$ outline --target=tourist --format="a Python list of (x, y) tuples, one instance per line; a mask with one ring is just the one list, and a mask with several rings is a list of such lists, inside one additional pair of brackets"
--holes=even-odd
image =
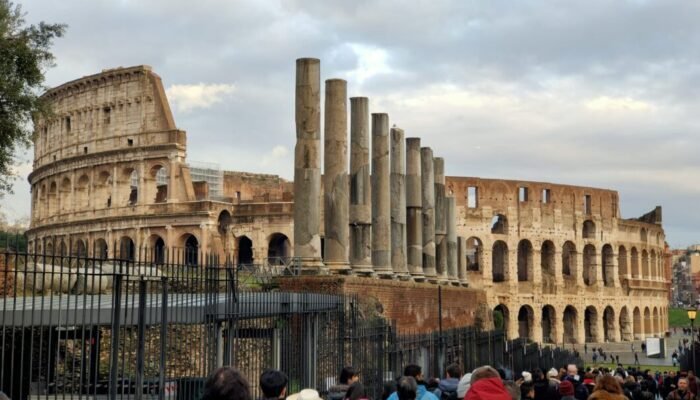
[(470, 387), (472, 373), (470, 372), (464, 375), (460, 380), (458, 384), (457, 393), (458, 399), (464, 399), (464, 398)]
[(589, 400), (625, 400), (626, 398), (621, 387), (618, 382), (614, 377), (607, 375), (601, 375), (598, 379), (594, 389), (589, 398)]
[(457, 400), (459, 397), (457, 392), (460, 379), (462, 375), (462, 371), (459, 365), (455, 364), (450, 364), (446, 369), (446, 378), (439, 381), (437, 389), (433, 392), (438, 399), (443, 400)]
[(666, 400), (691, 400), (695, 398), (692, 393), (688, 389), (688, 382), (687, 378), (680, 378), (678, 381), (678, 388), (670, 392), (666, 398)]
[(346, 394), (351, 384), (357, 382), (359, 379), (359, 375), (355, 369), (351, 366), (345, 366), (341, 371), (339, 378), (339, 383), (330, 387), (328, 393), (328, 400), (344, 400)]
[(687, 376), (688, 384), (688, 388), (691, 393), (693, 393), (693, 397), (698, 395), (698, 384), (697, 379), (693, 371), (691, 371), (693, 370), (689, 371)]
[(345, 396), (345, 400), (366, 400), (369, 399), (364, 386), (359, 382), (353, 382), (350, 386)]
[(383, 387), (381, 398), (381, 400), (387, 400), (390, 396), (392, 393), (396, 392), (397, 388), (397, 383), (395, 380), (392, 380), (384, 382)]
[(398, 400), (416, 400), (417, 394), (417, 383), (414, 377), (408, 376), (402, 376), (398, 381), (396, 395)]
[(263, 400), (270, 400), (285, 399), (288, 381), (287, 375), (280, 371), (269, 369), (262, 373), (259, 380), (259, 385), (263, 394)]
[[(507, 391), (499, 374), (495, 369), (489, 366), (483, 366), (473, 371), (471, 378), (470, 387), (466, 395), (465, 400), (513, 400), (511, 394)], [(519, 391), (517, 395), (519, 398)]]
[(559, 395), (561, 396), (559, 400), (577, 400), (574, 396), (574, 388), (573, 383), (567, 380), (563, 380), (560, 384), (558, 388)]
[(583, 385), (581, 377), (578, 374), (578, 367), (574, 364), (568, 364), (566, 372), (568, 373), (564, 379), (570, 381), (573, 385), (576, 399), (581, 400), (587, 400), (589, 393), (588, 389)]
[(535, 400), (535, 390), (532, 381), (528, 381), (530, 382), (523, 382), (520, 386), (520, 399), (523, 400)]
[[(438, 398), (432, 393), (427, 390), (425, 383), (423, 379), (422, 369), (419, 365), (412, 364), (405, 367), (404, 372), (404, 376), (411, 377), (415, 379), (417, 386), (417, 400), (438, 400)], [(397, 400), (398, 388), (397, 392), (392, 394), (389, 398), (389, 400)]]
[(251, 400), (250, 388), (249, 384), (245, 377), (237, 370), (229, 366), (218, 368), (209, 376), (205, 382), (203, 391), (202, 400)]
[[(536, 369), (532, 371), (533, 381), (533, 385), (535, 392), (535, 398), (539, 400), (558, 400), (557, 385), (552, 383), (544, 374), (540, 369)], [(556, 370), (554, 370), (554, 374), (556, 375)]]

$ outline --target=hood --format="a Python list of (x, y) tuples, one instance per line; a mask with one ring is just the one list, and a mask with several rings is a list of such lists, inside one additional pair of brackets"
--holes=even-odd
[(457, 394), (459, 399), (463, 399), (470, 387), (470, 385), (472, 373), (466, 373), (460, 380), (458, 384), (457, 390)]
[(443, 392), (447, 391), (452, 392), (456, 392), (458, 388), (458, 385), (460, 381), (456, 378), (448, 378), (441, 380), (438, 385), (439, 389)]
[(500, 378), (487, 378), (479, 380), (472, 385), (466, 395), (465, 400), (512, 400), (510, 393), (505, 388)]

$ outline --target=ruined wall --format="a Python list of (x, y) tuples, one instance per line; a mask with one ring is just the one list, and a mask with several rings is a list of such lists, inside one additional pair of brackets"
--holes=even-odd
[(292, 201), (292, 187), (293, 183), (285, 180), (276, 175), (263, 174), (259, 174), (244, 172), (224, 171), (224, 196), (232, 199), (234, 203), (241, 202), (262, 202), (275, 200), (280, 201)]

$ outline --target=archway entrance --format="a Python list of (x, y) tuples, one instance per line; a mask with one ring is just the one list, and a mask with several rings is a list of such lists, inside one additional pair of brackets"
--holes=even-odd
[(556, 325), (556, 315), (554, 307), (550, 305), (545, 305), (542, 309), (542, 320), (543, 342), (548, 343), (556, 343), (557, 338)]
[(197, 238), (193, 235), (189, 235), (185, 242), (185, 264), (191, 266), (198, 266), (199, 254), (198, 252), (199, 248), (199, 244)]
[(281, 265), (285, 263), (286, 258), (290, 257), (291, 253), (291, 245), (289, 240), (287, 236), (281, 233), (275, 233), (270, 236), (267, 255), (269, 263), (277, 265)]
[(527, 305), (525, 305), (520, 308), (518, 315), (518, 332), (519, 338), (531, 340), (533, 336), (534, 312), (532, 308)]
[(584, 330), (585, 328), (585, 342), (599, 342), (599, 337), (598, 316), (597, 311), (594, 306), (590, 306), (585, 309)]
[(497, 329), (501, 329), (505, 333), (506, 337), (508, 336), (509, 320), (509, 309), (504, 305), (500, 304), (495, 307), (493, 312), (494, 328)]
[(135, 261), (135, 246), (133, 241), (129, 236), (125, 236), (120, 239), (119, 250), (119, 258), (123, 260), (131, 261)]
[(518, 281), (531, 281), (533, 273), (533, 247), (530, 241), (524, 239), (519, 242), (518, 247), (518, 262), (517, 266), (518, 276)]
[(502, 282), (507, 280), (508, 260), (508, 248), (506, 243), (500, 240), (493, 243), (492, 258), (492, 276), (493, 282)]
[(245, 236), (241, 236), (238, 240), (238, 264), (253, 264), (253, 245), (252, 240)]
[(569, 343), (576, 344), (577, 342), (578, 324), (577, 311), (574, 307), (569, 305), (565, 308), (563, 316), (564, 332), (563, 339), (565, 343)]

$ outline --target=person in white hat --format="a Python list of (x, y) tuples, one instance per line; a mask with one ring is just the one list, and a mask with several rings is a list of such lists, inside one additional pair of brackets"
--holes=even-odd
[(286, 398), (286, 400), (322, 400), (317, 390), (311, 389), (304, 389), (299, 392), (291, 395)]

